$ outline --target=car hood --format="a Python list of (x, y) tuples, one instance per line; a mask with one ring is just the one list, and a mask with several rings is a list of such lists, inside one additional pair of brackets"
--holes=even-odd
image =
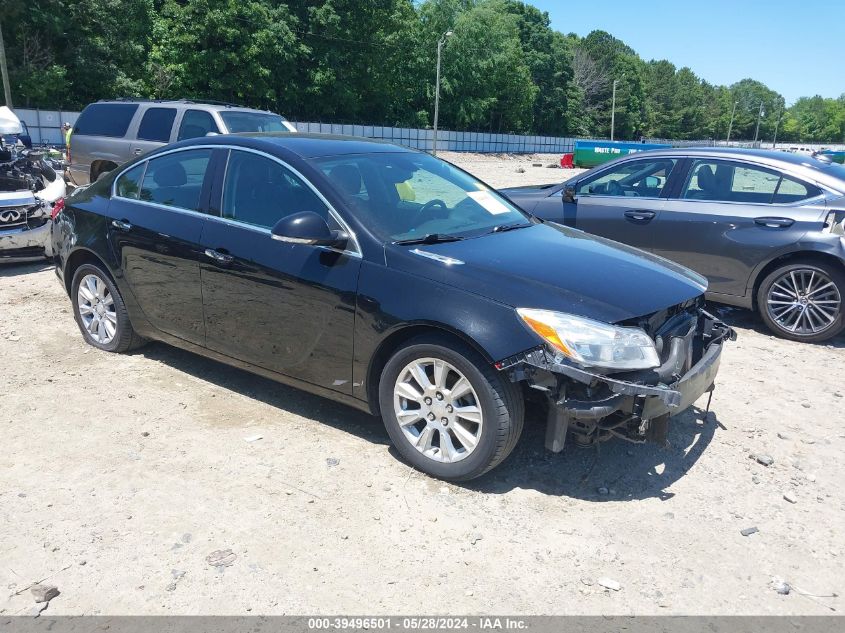
[(707, 281), (698, 274), (667, 260), (609, 240), (548, 222), (521, 229), (453, 242), (429, 245), (388, 245), (386, 255), (388, 267), (424, 277), (515, 307), (556, 310), (611, 323), (647, 315), (701, 295), (706, 289)]

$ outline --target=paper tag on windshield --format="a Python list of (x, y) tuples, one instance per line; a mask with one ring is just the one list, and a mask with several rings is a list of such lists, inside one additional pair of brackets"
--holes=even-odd
[(488, 191), (471, 191), (466, 194), (491, 214), (496, 215), (507, 213), (511, 210)]

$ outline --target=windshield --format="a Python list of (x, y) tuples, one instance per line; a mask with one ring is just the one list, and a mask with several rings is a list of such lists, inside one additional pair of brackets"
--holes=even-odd
[(276, 114), (268, 113), (237, 111), (220, 111), (219, 113), (229, 133), (256, 132), (289, 132), (289, 128), (285, 126), (283, 117)]
[(474, 237), (507, 227), (529, 225), (530, 221), (522, 212), (478, 180), (445, 162), (426, 154), (409, 152), (402, 153), (358, 154), (320, 158), (313, 161), (345, 201), (353, 213), (378, 237), (385, 241), (401, 241), (421, 239), (428, 235), (446, 238)]

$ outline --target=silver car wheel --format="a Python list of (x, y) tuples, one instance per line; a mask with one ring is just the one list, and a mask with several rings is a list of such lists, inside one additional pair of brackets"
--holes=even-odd
[(77, 305), (82, 323), (88, 333), (94, 341), (100, 344), (109, 344), (114, 338), (117, 331), (117, 316), (113, 298), (104, 280), (93, 274), (88, 274), (80, 281), (77, 294)]
[(836, 284), (824, 273), (815, 269), (797, 269), (786, 272), (774, 282), (769, 289), (767, 297), (767, 306), (768, 314), (779, 327), (788, 332), (799, 335), (816, 335), (831, 327), (836, 321), (840, 313), (842, 300)]
[(471, 454), (480, 441), (483, 427), (483, 416), (478, 396), (467, 378), (451, 364), (441, 359), (431, 358), (420, 358), (409, 363), (399, 374), (394, 387), (394, 413), (405, 438), (421, 453), (436, 462), (453, 463), (462, 460)]

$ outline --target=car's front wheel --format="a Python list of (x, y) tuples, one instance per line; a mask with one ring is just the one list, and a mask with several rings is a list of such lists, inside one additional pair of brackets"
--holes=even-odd
[(777, 335), (792, 340), (806, 342), (820, 342), (830, 339), (845, 328), (845, 317), (843, 313), (843, 300), (845, 296), (845, 272), (833, 265), (819, 261), (786, 264), (772, 271), (760, 284), (757, 296), (758, 309), (766, 325)]
[(86, 341), (93, 346), (105, 351), (124, 352), (141, 345), (145, 342), (133, 329), (121, 295), (108, 273), (98, 266), (91, 264), (84, 264), (75, 271), (71, 285), (71, 297), (73, 304), (74, 317)]
[(444, 337), (430, 336), (412, 340), (388, 361), (382, 372), (379, 388), (381, 414), (392, 441), (404, 458), (417, 469), (439, 478), (456, 481), (468, 480), (478, 477), (501, 463), (514, 448), (523, 427), (524, 407), (521, 390), (467, 345)]

